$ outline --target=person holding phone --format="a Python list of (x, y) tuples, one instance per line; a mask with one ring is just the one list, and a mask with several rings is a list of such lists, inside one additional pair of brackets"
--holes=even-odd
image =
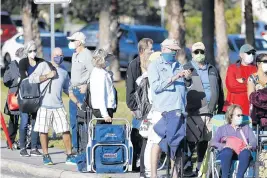
[(192, 76), (189, 80), (191, 81), (191, 85), (188, 89), (187, 97), (187, 103), (186, 110), (188, 114), (187, 123), (187, 132), (186, 136), (188, 145), (192, 154), (197, 146), (197, 164), (196, 171), (193, 172), (193, 165), (189, 156), (189, 161), (185, 172), (186, 176), (197, 175), (205, 155), (206, 150), (211, 137), (211, 118), (215, 112), (220, 113), (222, 109), (224, 102), (224, 96), (223, 92), (221, 79), (219, 73), (216, 68), (205, 60), (205, 54), (206, 52), (204, 44), (202, 42), (198, 42), (192, 45), (192, 61), (188, 62), (184, 67), (184, 69), (190, 69), (192, 72)]

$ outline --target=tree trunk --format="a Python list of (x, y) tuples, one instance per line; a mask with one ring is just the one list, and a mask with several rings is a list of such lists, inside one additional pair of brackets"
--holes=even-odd
[(109, 37), (110, 31), (109, 26), (110, 28), (110, 13), (109, 9), (110, 5), (110, 0), (106, 1), (101, 0), (103, 1), (101, 1), (102, 6), (99, 18), (99, 48), (104, 48), (104, 49), (109, 51), (110, 47), (110, 42)]
[(168, 0), (167, 9), (168, 7), (168, 23), (170, 26), (169, 34), (169, 38), (172, 38), (177, 40), (181, 48), (178, 55), (178, 59), (181, 64), (185, 64), (187, 61), (185, 51), (185, 20), (183, 12), (184, 12), (184, 4), (185, 4), (184, 0)]
[(119, 31), (118, 14), (118, 0), (112, 0), (111, 2), (111, 6), (110, 23), (110, 33), (111, 49), (112, 53), (116, 56), (116, 58), (111, 64), (111, 71), (112, 71), (114, 75), (113, 76), (114, 81), (120, 81), (121, 79), (120, 67), (119, 60), (119, 42), (118, 37)]
[(229, 63), (228, 48), (228, 39), (226, 29), (226, 23), (224, 11), (224, 0), (215, 0), (215, 22), (216, 32), (217, 52), (216, 60), (220, 73), (222, 80), (225, 88), (225, 83), (226, 71)]
[(214, 0), (202, 0), (202, 19), (205, 19), (203, 20), (202, 21), (202, 40), (205, 46), (206, 50), (206, 60), (210, 63), (215, 66), (214, 49), (214, 26), (215, 28), (214, 21)]
[(245, 18), (246, 34), (246, 43), (251, 44), (249, 45), (255, 46), (255, 42), (254, 29), (253, 14), (252, 9), (252, 1), (250, 0), (245, 0), (245, 10), (244, 14)]
[(25, 45), (28, 41), (34, 40), (37, 46), (37, 56), (39, 57), (43, 57), (41, 41), (39, 30), (38, 21), (38, 11), (37, 4), (35, 4), (33, 0), (25, 0), (23, 4), (22, 5), (22, 19), (23, 25), (24, 41)]

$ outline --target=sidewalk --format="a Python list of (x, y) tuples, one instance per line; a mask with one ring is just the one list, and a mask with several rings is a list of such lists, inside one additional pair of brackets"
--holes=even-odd
[(1, 140), (1, 170), (9, 171), (23, 174), (27, 174), (31, 175), (36, 178), (40, 177), (59, 178), (112, 178), (139, 178), (139, 173), (114, 174), (105, 174), (85, 173), (81, 173), (77, 172), (76, 166), (70, 165), (65, 164), (66, 155), (64, 154), (64, 150), (53, 148), (49, 148), (49, 152), (52, 159), (55, 165), (47, 166), (42, 165), (42, 157), (20, 157), (19, 150), (12, 151), (6, 148), (6, 144), (5, 141)]

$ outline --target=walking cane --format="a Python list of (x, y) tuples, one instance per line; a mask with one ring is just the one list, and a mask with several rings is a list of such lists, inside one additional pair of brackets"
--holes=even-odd
[(12, 143), (10, 139), (8, 130), (5, 123), (4, 117), (1, 111), (1, 117), (0, 115), (1, 119), (1, 125), (4, 132), (6, 136), (7, 141), (10, 149), (13, 150), (12, 145)]

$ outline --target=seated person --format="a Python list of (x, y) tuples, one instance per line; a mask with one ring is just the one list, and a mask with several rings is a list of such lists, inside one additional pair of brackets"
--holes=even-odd
[(238, 105), (231, 105), (227, 110), (225, 118), (228, 124), (219, 127), (212, 141), (211, 145), (215, 147), (219, 150), (218, 159), (221, 160), (222, 178), (227, 178), (229, 177), (232, 160), (238, 160), (243, 164), (239, 164), (236, 178), (243, 178), (246, 171), (249, 165), (250, 160), (252, 159), (251, 154), (251, 150), (256, 148), (256, 138), (253, 132), (252, 128), (249, 127), (249, 125), (242, 125), (242, 108)]

